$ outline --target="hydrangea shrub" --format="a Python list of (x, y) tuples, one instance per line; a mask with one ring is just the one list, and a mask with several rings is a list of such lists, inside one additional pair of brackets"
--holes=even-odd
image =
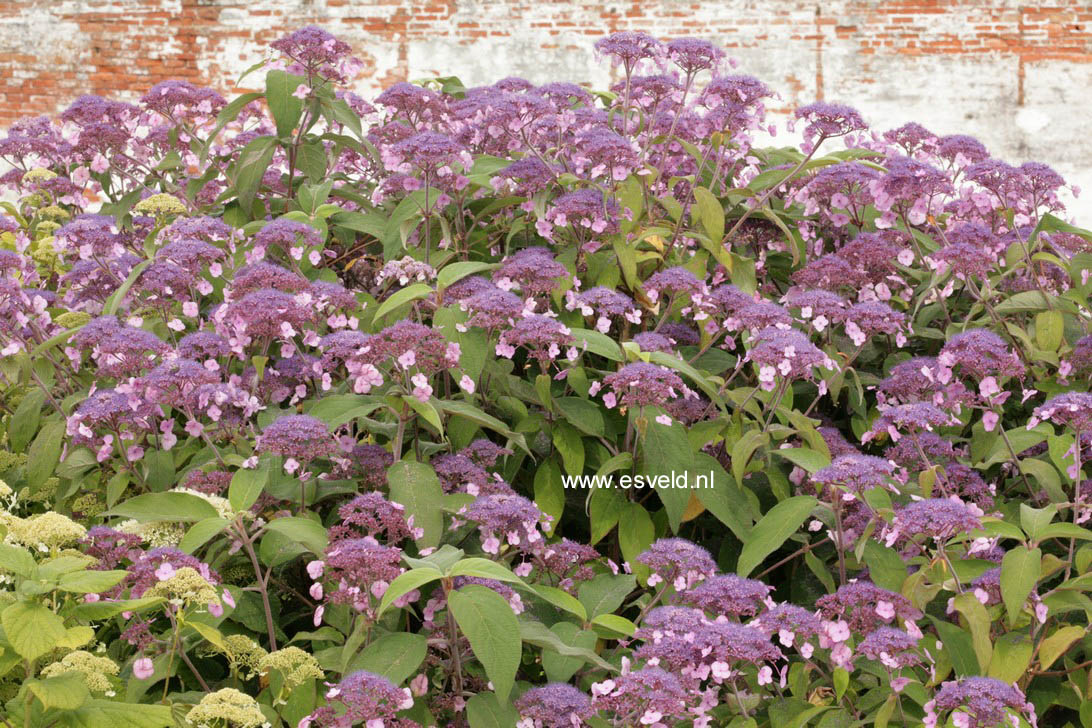
[(1092, 608), (1092, 479), (1091, 233), (1065, 221), (1063, 179), (1045, 164), (1001, 162), (973, 137), (936, 135), (918, 124), (873, 131), (855, 108), (820, 101), (792, 113), (801, 146), (763, 147), (774, 92), (706, 41), (617, 32), (595, 44), (619, 80), (608, 90), (511, 78), (469, 89), (455, 77), (394, 85), (368, 101), (348, 90), (360, 67), (347, 44), (311, 26), (282, 37), (248, 76), (261, 90), (231, 99), (179, 80), (156, 84), (136, 105), (85, 95), (58, 116), (19, 121), (0, 140), (7, 196), (0, 223), (0, 726), (16, 727), (383, 728), (422, 726), (616, 727), (1087, 726), (1092, 716), (1088, 627)]

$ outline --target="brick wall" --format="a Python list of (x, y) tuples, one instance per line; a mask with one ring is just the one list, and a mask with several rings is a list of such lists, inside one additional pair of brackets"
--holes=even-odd
[[(240, 72), (261, 58), (269, 41), (308, 22), (319, 24), (352, 44), (367, 66), (357, 90), (368, 93), (396, 80), (457, 73), (467, 84), (486, 83), (511, 74), (537, 81), (560, 78), (606, 85), (610, 71), (592, 56), (593, 39), (613, 30), (643, 29), (663, 37), (695, 35), (717, 41), (739, 60), (741, 70), (758, 76), (783, 94), (785, 108), (819, 98), (855, 104), (875, 128), (884, 129), (915, 119), (938, 133), (973, 133), (996, 154), (1017, 162), (1035, 158), (1053, 165), (1070, 180), (1092, 188), (1092, 116), (1084, 106), (1092, 94), (1092, 0), (1054, 0), (1050, 5), (1030, 6), (1011, 0), (722, 0), (697, 3), (668, 0), (562, 2), (558, 0), (45, 0), (0, 0), (0, 127), (20, 116), (57, 111), (79, 94), (88, 92), (132, 99), (160, 79), (182, 78), (230, 91)], [(1073, 207), (1092, 225), (1092, 198)]]

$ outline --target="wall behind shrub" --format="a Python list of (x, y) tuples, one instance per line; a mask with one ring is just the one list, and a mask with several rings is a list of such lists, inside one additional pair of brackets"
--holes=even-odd
[[(393, 81), (456, 73), (468, 84), (486, 83), (510, 74), (535, 81), (564, 78), (606, 85), (605, 66), (594, 61), (589, 38), (624, 29), (645, 29), (661, 37), (696, 35), (715, 41), (740, 60), (743, 71), (758, 76), (783, 94), (786, 108), (817, 99), (845, 101), (868, 111), (873, 128), (885, 129), (915, 119), (938, 133), (972, 133), (998, 155), (1017, 161), (1036, 158), (1053, 165), (1071, 181), (1092, 189), (1092, 118), (1083, 107), (1092, 89), (1092, 5), (1086, 0), (1053, 0), (1049, 6), (1027, 6), (1013, 0), (819, 0), (722, 0), (706, 3), (654, 0), (636, 2), (523, 0), (451, 0), (444, 2), (381, 0), (3, 0), (0, 4), (0, 128), (25, 115), (55, 112), (83, 92), (133, 99), (160, 79), (182, 78), (228, 90), (270, 40), (306, 23), (317, 23), (354, 45), (354, 53), (368, 63), (358, 82), (359, 91), (372, 92)], [(1092, 196), (1070, 207), (1087, 221), (1092, 215)]]

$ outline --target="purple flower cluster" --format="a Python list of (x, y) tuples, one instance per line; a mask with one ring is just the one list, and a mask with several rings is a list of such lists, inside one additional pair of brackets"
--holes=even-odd
[(678, 602), (696, 607), (711, 615), (754, 616), (765, 608), (772, 588), (762, 582), (732, 574), (720, 574), (707, 578), (692, 588), (678, 594), (674, 597)]
[(637, 362), (625, 366), (613, 373), (606, 376), (602, 381), (602, 385), (611, 390), (602, 396), (607, 407), (612, 408), (617, 405), (628, 407), (663, 406), (687, 390), (680, 377), (670, 370), (658, 365), (642, 362)]
[(1000, 726), (1019, 725), (1019, 717), (1026, 717), (1035, 725), (1035, 710), (1019, 688), (989, 677), (967, 677), (959, 680), (944, 682), (934, 698), (925, 705), (925, 725), (934, 728), (939, 725), (939, 713), (944, 712), (949, 714), (954, 725), (961, 725), (967, 728), (996, 728)]
[(336, 443), (326, 424), (319, 419), (306, 415), (284, 415), (276, 420), (263, 430), (259, 440), (257, 449), (261, 452), (270, 452), (289, 459), (307, 463), (315, 459), (328, 456), (336, 450)]
[(396, 718), (396, 714), (413, 706), (413, 696), (408, 688), (398, 688), (385, 677), (366, 671), (357, 671), (347, 675), (338, 683), (330, 687), (325, 694), (326, 700), (341, 707), (341, 711), (330, 705), (319, 708), (300, 721), (300, 728), (346, 728), (366, 722), (384, 726), (399, 726), (406, 728), (417, 724)]
[(636, 561), (650, 568), (653, 573), (648, 580), (650, 587), (664, 582), (679, 592), (690, 589), (699, 582), (715, 574), (718, 568), (707, 550), (689, 541), (679, 538), (661, 538), (656, 541), (645, 551), (636, 557)]
[(589, 696), (573, 686), (562, 683), (552, 683), (547, 685), (530, 689), (516, 700), (515, 706), (520, 716), (519, 728), (574, 728), (582, 725), (593, 713)]

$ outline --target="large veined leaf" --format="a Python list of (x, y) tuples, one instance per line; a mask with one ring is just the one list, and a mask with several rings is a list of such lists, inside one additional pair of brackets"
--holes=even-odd
[(163, 492), (159, 493), (147, 493), (136, 496), (114, 507), (108, 514), (134, 519), (141, 522), (158, 521), (197, 521), (220, 516), (215, 508), (206, 500), (198, 496), (180, 492)]
[(236, 511), (243, 511), (249, 509), (259, 498), (269, 479), (270, 473), (270, 466), (268, 461), (260, 464), (259, 468), (251, 469), (241, 469), (235, 472), (230, 482), (228, 493), (228, 498), (231, 505)]
[(1001, 595), (1008, 615), (1009, 623), (1013, 624), (1022, 611), (1027, 598), (1038, 582), (1041, 575), (1042, 551), (1037, 548), (1033, 549), (1017, 546), (1006, 553), (1002, 560), (1000, 580)]
[(78, 728), (168, 728), (176, 724), (170, 708), (162, 705), (138, 704), (123, 703), (104, 699), (92, 699), (65, 716), (66, 724)]
[(82, 675), (75, 672), (70, 672), (39, 680), (31, 680), (27, 682), (27, 688), (42, 704), (45, 709), (74, 710), (83, 705), (91, 697)]
[(293, 95), (299, 86), (305, 81), (304, 77), (292, 74), (279, 70), (272, 70), (267, 73), (265, 94), (267, 103), (276, 123), (278, 137), (283, 138), (289, 137), (300, 120), (303, 107), (303, 103), (301, 99)]
[(408, 515), (414, 517), (414, 526), (423, 529), (424, 533), (417, 542), (420, 547), (434, 547), (438, 545), (443, 528), (443, 493), (439, 480), (431, 467), (421, 463), (405, 460), (394, 463), (388, 470), (391, 500), (404, 506)]
[(657, 494), (664, 506), (672, 529), (677, 532), (692, 492), (690, 488), (696, 479), (693, 453), (683, 425), (677, 421), (668, 426), (651, 419), (648, 423), (641, 450), (642, 474), (664, 485), (655, 487)]
[(7, 639), (19, 654), (26, 660), (34, 660), (58, 646), (66, 638), (68, 633), (61, 618), (48, 608), (35, 602), (27, 601), (18, 601), (6, 607), (0, 615), (0, 619)]
[(308, 518), (298, 517), (281, 517), (272, 520), (267, 526), (268, 530), (278, 533), (297, 543), (302, 545), (316, 555), (322, 555), (325, 551), (328, 539), (327, 531), (319, 522)]
[(240, 154), (229, 175), (232, 180), (235, 195), (243, 212), (248, 218), (263, 177), (271, 161), (277, 146), (277, 139), (272, 136), (263, 136), (250, 141)]
[(50, 420), (42, 427), (32, 442), (28, 453), (27, 466), (27, 485), (33, 491), (42, 486), (49, 477), (53, 475), (61, 455), (65, 429), (65, 421), (57, 420)]
[(448, 593), (449, 606), (461, 631), (467, 638), (475, 656), (484, 668), (499, 699), (506, 700), (514, 684), (515, 674), (519, 665), (521, 650), (520, 640), (514, 638), (520, 631), (519, 622), (507, 601), (496, 592), (478, 585), (471, 585)]
[(795, 496), (777, 504), (756, 523), (746, 540), (738, 561), (736, 571), (740, 576), (747, 576), (770, 554), (782, 546), (787, 539), (800, 528), (818, 502), (813, 496)]
[(405, 680), (415, 673), (425, 658), (427, 650), (425, 636), (403, 632), (394, 632), (380, 637), (368, 645), (352, 663), (352, 670), (362, 669), (384, 676), (396, 685), (400, 685)]
[(422, 283), (417, 283), (400, 290), (393, 294), (384, 301), (376, 311), (374, 315), (374, 320), (378, 321), (397, 309), (414, 301), (425, 298), (433, 293), (432, 287)]
[(501, 702), (495, 694), (486, 692), (474, 695), (467, 701), (466, 708), (467, 720), (471, 728), (507, 728), (516, 724), (519, 719), (519, 715), (515, 708), (507, 701)]
[(396, 577), (384, 593), (377, 611), (380, 615), (399, 598), (418, 588), (444, 577), (443, 573), (436, 569), (426, 567), (416, 568), (405, 572)]

